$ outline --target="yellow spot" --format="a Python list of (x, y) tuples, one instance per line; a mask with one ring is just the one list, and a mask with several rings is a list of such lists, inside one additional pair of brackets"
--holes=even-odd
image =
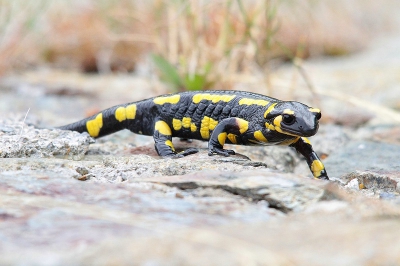
[(241, 134), (242, 134), (248, 130), (248, 121), (241, 119), (236, 119), (237, 125), (239, 126), (239, 130)]
[(182, 125), (182, 123), (179, 119), (173, 118), (172, 123), (172, 125), (174, 129), (175, 130), (177, 131), (181, 129)]
[(192, 132), (196, 132), (197, 130), (197, 126), (193, 123), (191, 123), (191, 127), (190, 127)]
[(285, 114), (294, 115), (295, 113), (293, 110), (289, 109), (284, 109), (283, 114)]
[(209, 117), (206, 116), (202, 119), (201, 124), (200, 133), (203, 139), (209, 139), (210, 134), (209, 133)]
[(310, 113), (311, 112), (320, 113), (321, 112), (320, 109), (316, 108), (309, 108)]
[(125, 107), (121, 107), (117, 108), (115, 112), (115, 116), (116, 120), (118, 120), (120, 122), (124, 121), (125, 119), (126, 121), (126, 116)]
[(210, 119), (209, 124), (209, 128), (210, 130), (214, 130), (218, 123), (218, 121), (211, 118)]
[(118, 107), (115, 112), (115, 118), (120, 122), (121, 122), (127, 119), (134, 119), (136, 115), (136, 106), (137, 105), (133, 104), (126, 107)]
[(171, 130), (167, 123), (163, 121), (157, 121), (155, 125), (155, 130), (159, 131), (161, 134), (169, 136), (171, 135)]
[(97, 137), (98, 136), (103, 125), (103, 122), (102, 113), (99, 113), (95, 118), (86, 122), (86, 127), (89, 134), (89, 135), (93, 137)]
[(359, 189), (362, 190), (360, 189), (365, 189), (366, 188), (364, 184), (362, 183), (359, 184)]
[(224, 145), (226, 140), (227, 134), (226, 132), (222, 132), (224, 133), (220, 133), (218, 136), (218, 140), (219, 144), (223, 146)]
[(170, 141), (172, 140), (167, 140), (166, 139), (165, 144), (170, 147), (174, 152), (175, 150), (175, 149), (172, 142)]
[(268, 142), (268, 141), (265, 137), (260, 130), (256, 131), (254, 133), (255, 140), (256, 139), (259, 141), (264, 142)]
[(153, 99), (153, 102), (156, 104), (162, 105), (166, 103), (175, 104), (177, 104), (178, 103), (180, 99), (180, 95), (178, 94), (174, 94), (176, 95), (168, 96), (157, 97)]
[(236, 144), (237, 142), (237, 136), (233, 134), (229, 133), (227, 136), (231, 143)]
[(264, 118), (266, 118), (268, 114), (272, 111), (277, 103), (273, 103), (275, 104), (270, 105), (267, 109), (264, 114)]
[(256, 99), (244, 98), (239, 101), (239, 105), (256, 105), (265, 106), (269, 104), (269, 102), (264, 100)]
[(275, 127), (275, 130), (281, 133), (283, 133), (283, 131), (281, 129), (282, 116), (280, 115), (276, 117), (273, 122)]
[(191, 118), (187, 117), (184, 117), (182, 120), (182, 126), (185, 128), (189, 128), (191, 125)]
[(304, 137), (302, 137), (302, 140), (306, 143), (310, 145), (311, 145), (311, 144), (308, 138)]
[(321, 175), (321, 171), (324, 170), (324, 166), (322, 162), (319, 160), (314, 160), (311, 165), (311, 167), (310, 167), (312, 172), (313, 172), (314, 177), (317, 178)]
[(200, 133), (203, 139), (209, 139), (210, 135), (210, 130), (213, 130), (216, 126), (218, 123), (218, 121), (211, 118), (207, 116), (204, 116), (201, 122), (201, 124)]
[(274, 132), (275, 128), (272, 124), (266, 122), (265, 125), (266, 128), (270, 130), (273, 130)]
[(136, 104), (130, 104), (132, 105), (128, 105), (125, 109), (126, 109), (126, 118), (129, 119), (135, 119), (137, 107), (136, 108)]
[(237, 96), (235, 95), (226, 95), (210, 94), (203, 93), (199, 94), (195, 94), (192, 99), (193, 103), (198, 103), (203, 100), (208, 100), (214, 102), (212, 103), (216, 103), (220, 101), (227, 102), (228, 102), (235, 98)]

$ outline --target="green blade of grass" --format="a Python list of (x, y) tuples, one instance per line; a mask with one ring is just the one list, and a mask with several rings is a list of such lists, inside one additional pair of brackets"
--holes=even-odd
[(153, 62), (160, 72), (160, 79), (172, 86), (175, 91), (177, 91), (182, 88), (184, 87), (184, 83), (178, 72), (174, 66), (170, 63), (163, 57), (159, 55), (153, 54), (151, 56)]

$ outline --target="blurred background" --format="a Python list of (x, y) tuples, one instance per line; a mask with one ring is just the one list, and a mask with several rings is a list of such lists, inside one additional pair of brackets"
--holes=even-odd
[[(399, 225), (400, 209), (400, 89), (400, 0), (49, 0), (0, 0), (0, 265), (211, 265), (202, 261), (211, 259), (218, 265), (400, 265)], [(332, 184), (309, 180), (311, 174), (306, 162), (293, 150), (286, 147), (231, 147), (238, 153), (249, 157), (253, 162), (245, 161), (239, 156), (228, 158), (208, 157), (206, 142), (181, 143), (177, 138), (174, 144), (178, 151), (186, 146), (201, 148), (201, 153), (177, 160), (158, 160), (152, 138), (121, 131), (91, 143), (84, 135), (47, 129), (73, 122), (112, 106), (173, 92), (204, 89), (244, 90), (263, 94), (284, 100), (296, 100), (322, 110), (321, 127), (311, 141), (316, 152), (324, 162)]]
[[(326, 110), (325, 122), (350, 123), (358, 116), (357, 123), (364, 123), (383, 109), (381, 117), (400, 118), (391, 110), (400, 108), (399, 92), (400, 66), (400, 41), (398, 37), (400, 25), (398, 13), (400, 5), (398, 0), (373, 1), (365, 0), (215, 0), (152, 0), (148, 1), (128, 0), (74, 0), (70, 1), (52, 0), (0, 0), (0, 90), (9, 92), (10, 87), (27, 96), (21, 107), (25, 111), (32, 96), (54, 95), (63, 96), (87, 96), (86, 100), (75, 102), (77, 110), (83, 109), (86, 115), (113, 104), (145, 98), (158, 94), (187, 90), (222, 89), (237, 89), (257, 92), (282, 99), (292, 99), (304, 101), (310, 105), (323, 105)], [(351, 109), (347, 115), (338, 115), (338, 106), (348, 103)], [(30, 101), (29, 105), (42, 110), (52, 103)], [(61, 104), (63, 115), (82, 116), (81, 112), (69, 111)], [(11, 106), (3, 106), (0, 111), (7, 112)]]

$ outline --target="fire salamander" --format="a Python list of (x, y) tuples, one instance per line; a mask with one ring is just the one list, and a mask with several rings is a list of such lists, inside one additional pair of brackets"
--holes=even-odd
[(317, 133), (321, 116), (320, 110), (294, 101), (282, 101), (259, 94), (240, 91), (203, 91), (199, 92), (185, 92), (160, 96), (136, 102), (114, 106), (86, 119), (60, 127), (60, 129), (87, 132), (94, 138), (101, 137), (123, 129), (127, 129), (138, 134), (153, 136), (157, 153), (163, 157), (182, 157), (198, 152), (196, 148), (190, 148), (177, 154), (172, 143), (172, 137), (178, 137), (184, 139), (195, 139), (208, 141), (208, 147), (209, 155), (217, 154), (227, 156), (235, 154), (233, 150), (222, 149), (225, 143), (243, 145), (288, 145), (294, 148), (304, 156), (314, 177), (320, 179), (329, 180), (325, 167), (313, 149), (311, 144), (307, 138)]

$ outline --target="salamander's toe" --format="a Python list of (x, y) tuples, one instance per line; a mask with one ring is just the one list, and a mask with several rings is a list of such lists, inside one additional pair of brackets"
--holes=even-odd
[(215, 148), (209, 149), (209, 156), (211, 156), (215, 154), (221, 155), (227, 157), (229, 157), (231, 155), (235, 155), (235, 151), (226, 149), (219, 148), (213, 147)]
[(175, 154), (172, 158), (180, 158), (193, 154), (197, 153), (200, 151), (196, 148), (189, 148), (179, 153)]

